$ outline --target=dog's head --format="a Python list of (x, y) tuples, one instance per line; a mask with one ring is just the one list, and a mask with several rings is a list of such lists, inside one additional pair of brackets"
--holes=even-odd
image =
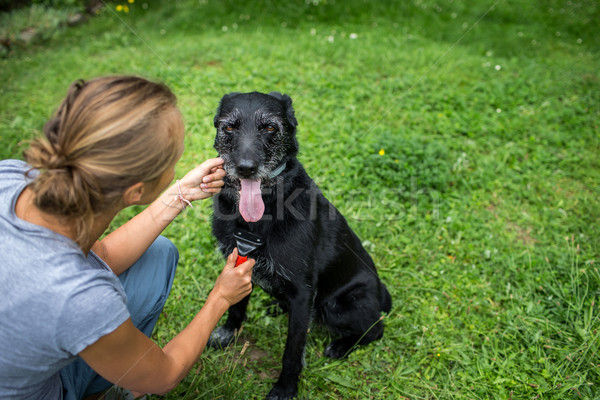
[(214, 146), (225, 163), (225, 168), (229, 176), (238, 179), (266, 179), (275, 171), (288, 160), (296, 155), (298, 151), (298, 144), (295, 136), (297, 123), (292, 105), (292, 101), (289, 96), (274, 92), (267, 94), (256, 92), (250, 93), (231, 93), (224, 96), (221, 101), (214, 120), (214, 124), (217, 131)]
[(264, 210), (261, 197), (261, 184), (272, 182), (274, 177), (285, 169), (286, 162), (295, 157), (298, 151), (296, 132), (297, 123), (290, 96), (276, 92), (267, 94), (256, 92), (249, 93), (231, 93), (224, 96), (221, 101), (214, 120), (214, 124), (217, 131), (214, 146), (225, 163), (224, 167), (230, 180), (240, 185), (240, 212), (246, 221), (255, 222), (261, 218)]

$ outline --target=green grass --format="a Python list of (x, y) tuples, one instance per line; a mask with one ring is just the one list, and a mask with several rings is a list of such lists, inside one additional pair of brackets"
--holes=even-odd
[[(334, 361), (321, 356), (329, 334), (317, 326), (310, 333), (299, 397), (315, 399), (600, 399), (600, 270), (600, 129), (600, 38), (597, 34), (600, 6), (597, 1), (388, 1), (334, 0), (281, 2), (260, 0), (254, 2), (209, 0), (165, 2), (137, 0), (127, 13), (113, 11), (117, 2), (84, 25), (62, 31), (0, 58), (0, 156), (20, 158), (27, 139), (38, 133), (73, 79), (118, 73), (133, 73), (164, 81), (177, 93), (187, 126), (186, 151), (177, 168), (177, 176), (214, 154), (212, 118), (221, 95), (233, 91), (282, 91), (294, 98), (301, 149), (299, 158), (330, 200), (344, 213), (373, 256), (395, 302), (382, 340), (352, 354), (347, 361)], [(248, 318), (237, 344), (223, 352), (207, 351), (185, 381), (167, 399), (262, 399), (278, 376), (286, 334), (286, 316), (268, 316), (269, 297), (257, 289), (250, 304)], [(179, 246), (181, 259), (173, 290), (153, 339), (163, 345), (187, 324), (201, 306), (223, 264), (210, 232), (210, 205), (210, 200), (186, 212), (164, 232)], [(132, 216), (136, 210), (126, 210), (114, 225)]]

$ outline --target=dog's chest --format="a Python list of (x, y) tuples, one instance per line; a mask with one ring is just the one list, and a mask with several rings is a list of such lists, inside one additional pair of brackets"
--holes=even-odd
[(260, 287), (267, 292), (273, 295), (277, 295), (286, 286), (294, 279), (292, 272), (284, 265), (269, 257), (259, 256), (255, 258), (256, 263), (253, 269), (252, 282)]

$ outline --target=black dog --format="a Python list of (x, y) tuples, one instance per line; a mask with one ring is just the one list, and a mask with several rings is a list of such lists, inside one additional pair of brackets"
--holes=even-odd
[[(290, 97), (276, 92), (269, 93), (230, 93), (223, 97), (214, 120), (217, 132), (214, 146), (225, 163), (226, 176), (224, 189), (214, 199), (213, 231), (225, 256), (237, 245), (233, 235), (239, 228), (263, 237), (265, 245), (249, 255), (256, 260), (253, 273), (253, 282), (275, 297), (289, 313), (288, 335), (282, 362), (282, 372), (266, 399), (290, 399), (296, 396), (298, 378), (303, 366), (303, 355), (310, 322), (314, 319), (329, 328), (338, 337), (325, 348), (325, 356), (342, 359), (358, 345), (363, 345), (383, 337), (382, 312), (390, 312), (391, 296), (379, 278), (372, 259), (338, 210), (323, 196), (297, 159), (298, 145), (295, 133), (297, 124)], [(245, 318), (249, 296), (229, 309), (226, 323), (213, 332), (210, 343), (212, 347), (223, 347), (229, 344)]]

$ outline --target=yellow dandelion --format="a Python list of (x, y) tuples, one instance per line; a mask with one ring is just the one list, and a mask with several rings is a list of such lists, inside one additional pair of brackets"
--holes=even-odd
[(116, 7), (116, 11), (123, 11), (123, 6), (121, 5), (117, 5)]
[(135, 0), (128, 0), (128, 3), (133, 4)]
[(385, 155), (385, 151), (382, 147), (382, 150), (381, 148), (378, 154), (381, 156)]
[(123, 8), (124, 12), (127, 13), (129, 12), (129, 7), (125, 5)]

